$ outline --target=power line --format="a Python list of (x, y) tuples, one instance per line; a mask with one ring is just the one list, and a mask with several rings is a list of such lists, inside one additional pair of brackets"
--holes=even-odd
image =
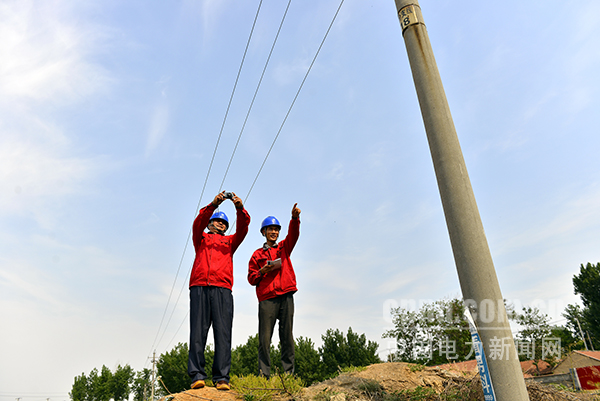
[[(246, 203), (254, 186), (257, 181), (276, 142), (280, 135), (287, 120), (321, 50), (327, 38), (345, 0), (341, 1), (304, 77), (283, 120), (273, 141), (249, 190), (243, 203)], [(278, 30), (255, 91), (234, 149), (219, 189), (220, 193), (226, 178), (251, 111), (259, 90), (275, 46), (290, 6), (292, 0), (289, 0)], [(204, 184), (199, 202), (196, 211), (196, 215), (200, 207), (201, 201), (214, 160), (216, 152), (230, 107), (239, 78), (241, 70), (248, 48), (260, 9), (260, 4), (256, 15), (252, 29), (240, 67), (226, 113), (217, 142), (206, 178)], [(178, 302), (185, 287), (183, 286), (167, 323), (159, 341), (159, 344), (166, 332), (166, 328), (170, 322)], [(189, 311), (184, 318), (177, 331), (169, 343), (170, 345), (188, 317)], [(184, 250), (184, 255), (191, 236), (191, 229)], [(173, 285), (167, 306), (170, 301), (174, 285)], [(231, 225), (230, 230), (236, 224)], [(183, 255), (179, 266), (181, 266)], [(192, 265), (188, 274), (190, 274)], [(165, 315), (163, 313), (163, 321)], [(179, 273), (179, 267), (177, 273)]]
[[(203, 186), (196, 210), (196, 215), (199, 210), (206, 187), (208, 179), (210, 175), (216, 154), (231, 105), (237, 86), (251, 40), (261, 8), (263, 0), (260, 0), (250, 33), (247, 42), (233, 88), (222, 124), (213, 153), (207, 174)], [(157, 344), (156, 340), (158, 337), (162, 327), (168, 308), (176, 281), (191, 237), (192, 230), (190, 229), (176, 275), (170, 293), (158, 330), (151, 348), (151, 353)]]
[(228, 174), (229, 169), (236, 152), (239, 142), (243, 133), (257, 95), (266, 71), (274, 49), (276, 44), (284, 22), (286, 18), (291, 2), (291, 0), (289, 0), (281, 21), (276, 35), (272, 45), (267, 59), (260, 78), (255, 91), (239, 135), (228, 165), (219, 189), (219, 192), (221, 192), (225, 180)]
[[(287, 6), (283, 15), (266, 61), (249, 107), (243, 124), (239, 133), (236, 144), (234, 148), (220, 186), (218, 191), (221, 192), (240, 141), (250, 114), (263, 80), (276, 44), (288, 12), (292, 0), (289, 0)], [(165, 330), (157, 343), (160, 343), (173, 316), (182, 293), (185, 287), (182, 287), (177, 300), (174, 305), (170, 316), (165, 326)], [(188, 315), (186, 316), (180, 325), (175, 335), (179, 332)], [(188, 274), (189, 275), (191, 271), (191, 266)], [(169, 344), (173, 342), (172, 338)], [(186, 250), (187, 248), (187, 241), (186, 243)], [(231, 228), (232, 230), (233, 223)], [(197, 214), (198, 209), (196, 211)], [(239, 79), (239, 72), (238, 77)], [(236, 84), (237, 86), (237, 79)], [(189, 243), (189, 236), (188, 241)]]
[(67, 395), (68, 397), (68, 392), (0, 392), (0, 397), (7, 397), (30, 398), (56, 398)]
[[(250, 105), (233, 151), (219, 189), (220, 193), (222, 189), (233, 159), (243, 133), (257, 95), (266, 71), (274, 49), (289, 9), (292, 0), (289, 0), (278, 29), (277, 33), (275, 37), (258, 83), (254, 93), (254, 95)], [(180, 298), (185, 286), (183, 286), (172, 310), (170, 317), (165, 326), (167, 327), (175, 311)], [(166, 328), (158, 342), (159, 344), (166, 332)], [(184, 320), (180, 325), (177, 331), (178, 333), (185, 321), (185, 317)], [(188, 272), (188, 276), (191, 271), (191, 266)], [(171, 340), (170, 344), (174, 340)], [(233, 228), (233, 223), (231, 229)]]
[(296, 101), (313, 66), (330, 31), (345, 0), (341, 0), (341, 1), (333, 18), (318, 49), (306, 73), (290, 106), (272, 143), (254, 180), (244, 202), (245, 204), (257, 180), (260, 175), (265, 164), (287, 120)]

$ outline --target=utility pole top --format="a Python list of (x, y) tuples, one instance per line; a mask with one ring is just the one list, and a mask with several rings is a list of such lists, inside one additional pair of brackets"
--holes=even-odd
[(410, 5), (415, 5), (419, 6), (418, 0), (395, 0), (397, 10), (399, 10), (404, 7)]

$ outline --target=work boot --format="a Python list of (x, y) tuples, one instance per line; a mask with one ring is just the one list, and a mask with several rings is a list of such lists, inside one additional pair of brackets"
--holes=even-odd
[(199, 389), (204, 387), (205, 385), (205, 384), (204, 380), (196, 380), (191, 386), (192, 389)]
[(229, 383), (223, 380), (220, 380), (216, 385), (217, 390), (222, 390), (227, 391), (225, 390), (230, 390), (230, 387)]

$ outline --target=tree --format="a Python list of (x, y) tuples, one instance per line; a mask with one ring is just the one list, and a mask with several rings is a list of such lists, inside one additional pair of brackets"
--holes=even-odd
[(245, 344), (237, 346), (232, 352), (232, 360), (231, 373), (239, 376), (243, 376), (257, 373), (258, 359), (258, 333), (253, 336), (250, 336)]
[[(160, 355), (157, 364), (157, 373), (161, 378), (162, 382), (166, 388), (171, 393), (177, 393), (188, 389), (190, 385), (190, 378), (188, 374), (188, 361), (189, 351), (187, 343), (178, 343), (172, 350)], [(158, 386), (162, 388), (162, 384)]]
[(384, 338), (396, 338), (398, 350), (391, 359), (407, 362), (434, 365), (456, 361), (463, 361), (474, 357), (472, 349), (470, 332), (464, 316), (465, 307), (463, 301), (459, 299), (441, 300), (425, 304), (417, 311), (413, 311), (400, 307), (391, 310), (394, 329), (386, 331), (383, 335)]
[[(571, 346), (571, 350), (582, 350), (586, 348), (586, 345), (582, 336), (582, 331), (587, 329), (587, 323), (583, 315), (583, 308), (579, 305), (574, 305), (570, 304), (566, 306), (565, 310), (562, 315), (564, 317), (568, 320), (566, 326), (567, 328), (574, 338), (574, 342)], [(586, 338), (586, 342), (588, 341)]]
[(572, 331), (565, 326), (551, 326), (551, 332), (550, 337), (560, 339), (560, 346), (561, 344), (559, 359), (569, 354), (572, 350), (577, 349), (576, 346), (583, 347), (583, 344), (577, 340)]
[(311, 339), (300, 336), (295, 341), (295, 374), (301, 378), (304, 382), (304, 384), (308, 386), (315, 382), (321, 381), (324, 379), (322, 366), (319, 354), (319, 352), (315, 349), (314, 344)]
[(74, 383), (72, 389), (69, 395), (72, 401), (84, 401), (88, 400), (88, 379), (84, 373), (82, 373), (81, 376), (75, 376)]
[(508, 316), (522, 327), (515, 337), (520, 360), (534, 360), (542, 358), (547, 362), (552, 364), (558, 355), (550, 354), (547, 355), (543, 348), (544, 342), (551, 338), (552, 332), (552, 326), (549, 325), (550, 318), (547, 314), (542, 314), (538, 308), (526, 307), (522, 307), (522, 313), (514, 312)]
[[(259, 343), (258, 334), (253, 335), (255, 336), (250, 336), (247, 341), (246, 344), (237, 346), (232, 352), (232, 359), (231, 374), (239, 376), (254, 374), (254, 375), (258, 375), (258, 347)], [(274, 367), (274, 371), (282, 372), (280, 345), (276, 349), (272, 343), (270, 348), (271, 366)]]
[(109, 368), (103, 365), (99, 375), (98, 369), (94, 368), (88, 376), (88, 388), (87, 401), (109, 401), (112, 397), (111, 389), (112, 373)]
[(151, 378), (152, 372), (149, 368), (144, 368), (143, 370), (136, 372), (135, 377), (133, 380), (132, 387), (134, 401), (143, 401), (147, 399), (151, 393)]
[(367, 366), (368, 365), (381, 362), (377, 354), (378, 344), (375, 342), (367, 341), (365, 334), (359, 335), (355, 333), (349, 327), (347, 337), (339, 330), (328, 329), (325, 335), (322, 334), (323, 346), (319, 348), (319, 353), (322, 361), (325, 377), (331, 377), (335, 375), (340, 368)]
[[(98, 369), (94, 368), (87, 377), (84, 373), (76, 377), (71, 391), (69, 394), (72, 401), (107, 401), (111, 400), (118, 401), (123, 401), (128, 399), (131, 391), (131, 387), (134, 377), (134, 370), (128, 365), (123, 366), (119, 365), (113, 374), (110, 369), (103, 365), (99, 375)], [(135, 401), (141, 401), (141, 398)]]
[(134, 372), (132, 368), (128, 365), (123, 366), (118, 365), (115, 371), (112, 376), (112, 379), (110, 383), (110, 389), (113, 401), (123, 401), (128, 399), (131, 391), (131, 386), (134, 376)]
[(583, 305), (581, 326), (584, 331), (589, 333), (595, 348), (600, 348), (600, 263), (594, 265), (589, 263), (585, 266), (581, 263), (579, 275), (573, 276), (574, 293), (580, 295)]

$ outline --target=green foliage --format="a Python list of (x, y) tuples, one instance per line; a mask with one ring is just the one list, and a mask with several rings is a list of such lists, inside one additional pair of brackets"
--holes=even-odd
[(462, 361), (472, 358), (471, 336), (464, 315), (465, 307), (463, 301), (458, 299), (442, 300), (424, 304), (418, 311), (413, 311), (400, 307), (391, 310), (394, 328), (385, 332), (383, 338), (396, 338), (398, 349), (392, 360), (431, 365), (436, 365), (445, 363)]
[[(317, 350), (315, 350), (313, 342), (309, 338), (300, 337), (295, 340), (295, 374), (309, 385), (316, 381), (322, 380), (320, 358)], [(239, 376), (253, 375), (258, 373), (258, 335), (254, 335), (249, 337), (246, 343), (235, 348), (232, 352), (232, 361), (231, 374)], [(277, 348), (271, 347), (271, 364), (274, 369), (282, 370), (280, 344)]]
[(322, 366), (319, 353), (315, 348), (314, 344), (311, 339), (300, 336), (294, 341), (296, 342), (295, 349), (295, 372), (304, 382), (308, 387), (312, 384), (323, 380)]
[[(552, 338), (559, 338), (560, 340), (561, 348), (560, 352), (562, 356), (566, 356), (573, 350), (577, 343), (577, 339), (575, 338), (573, 334), (567, 327), (563, 326), (552, 326), (550, 336)], [(579, 345), (583, 348), (583, 343)]]
[(410, 371), (413, 372), (421, 371), (425, 369), (425, 365), (415, 364), (410, 364), (409, 367)]
[(143, 401), (148, 397), (147, 395), (151, 393), (151, 375), (152, 373), (150, 369), (144, 368), (143, 370), (136, 372), (135, 377), (133, 380), (131, 388), (133, 393), (133, 397), (134, 401)]
[(249, 337), (246, 344), (237, 346), (236, 348), (232, 350), (232, 359), (231, 374), (241, 376), (256, 374), (258, 370), (258, 334)]
[[(325, 344), (317, 351), (311, 339), (300, 336), (295, 341), (295, 374), (307, 385), (323, 380), (336, 374), (339, 369), (348, 368), (352, 366), (363, 366), (380, 362), (377, 353), (378, 343), (367, 340), (364, 334), (360, 335), (353, 332), (350, 328), (346, 336), (338, 330), (329, 329), (323, 337)], [(244, 376), (258, 373), (258, 335), (248, 337), (246, 344), (236, 347), (232, 352), (232, 365), (231, 374), (239, 376)], [(271, 347), (271, 362), (272, 368), (282, 370), (280, 344), (277, 348)]]
[(365, 334), (354, 333), (350, 327), (346, 336), (339, 330), (330, 329), (322, 336), (323, 346), (319, 348), (319, 352), (322, 362), (324, 378), (332, 377), (338, 373), (339, 369), (346, 368), (352, 366), (366, 366), (375, 363), (381, 362), (377, 354), (378, 344), (375, 342), (367, 340)]
[(313, 401), (331, 401), (334, 396), (338, 394), (339, 393), (328, 388), (324, 388), (321, 392), (317, 394), (313, 397)]
[(75, 376), (74, 383), (72, 389), (69, 395), (72, 401), (84, 401), (88, 399), (88, 380), (85, 374), (83, 372), (80, 376)]
[(353, 366), (349, 366), (349, 367), (342, 368), (340, 369), (340, 373), (354, 373), (363, 371), (367, 369), (367, 366), (363, 366), (357, 367)]
[(578, 305), (572, 305), (570, 304), (566, 306), (565, 310), (562, 315), (564, 317), (567, 319), (566, 327), (571, 334), (573, 338), (573, 342), (567, 346), (572, 350), (581, 350), (585, 349), (585, 345), (581, 337), (578, 320), (582, 327), (585, 327), (585, 323), (583, 315), (583, 309)]
[[(353, 387), (365, 394), (370, 400), (393, 401), (405, 401), (403, 400), (419, 401), (436, 400), (440, 399), (439, 395), (432, 388), (419, 386), (412, 390), (402, 390), (391, 392), (386, 392), (381, 384), (374, 380), (365, 379)], [(452, 398), (447, 396), (443, 399), (447, 400)]]
[(131, 385), (135, 375), (133, 369), (128, 365), (122, 366), (118, 365), (114, 373), (113, 373), (109, 388), (112, 395), (112, 399), (115, 401), (123, 401), (129, 398), (131, 390)]
[(112, 395), (110, 391), (110, 383), (112, 379), (112, 375), (111, 371), (107, 367), (103, 365), (99, 375), (98, 370), (95, 368), (91, 371), (88, 377), (88, 401), (108, 401), (111, 399)]
[(587, 335), (588, 332), (595, 348), (600, 348), (600, 263), (594, 265), (588, 262), (587, 265), (580, 265), (580, 274), (573, 277), (574, 294), (579, 294), (584, 307), (581, 311), (581, 318), (580, 322), (583, 330)]
[(163, 384), (170, 393), (177, 393), (189, 389), (190, 384), (190, 380), (187, 369), (188, 363), (189, 351), (187, 343), (178, 343), (171, 351), (163, 354), (158, 358), (157, 367), (158, 376), (160, 376)]
[(579, 275), (575, 275), (573, 278), (573, 282), (575, 294), (579, 294), (585, 307), (589, 307), (593, 305), (600, 305), (600, 263), (594, 265), (589, 263), (585, 266), (581, 263)]
[[(521, 351), (519, 356), (521, 360), (540, 359), (543, 354), (542, 348), (544, 339), (550, 338), (552, 333), (552, 328), (549, 323), (551, 318), (548, 315), (541, 313), (538, 308), (526, 307), (522, 307), (522, 313), (513, 312), (511, 316), (522, 328), (515, 337), (517, 341), (528, 345), (524, 353)], [(554, 362), (554, 358), (552, 355), (548, 362), (550, 363)]]
[(432, 388), (419, 386), (412, 390), (402, 390), (383, 395), (383, 401), (424, 401), (435, 400), (439, 399), (437, 394)]
[(379, 398), (384, 392), (383, 386), (377, 381), (368, 379), (364, 379), (357, 385), (354, 387), (369, 397), (369, 399)]
[[(232, 359), (231, 374), (239, 376), (258, 374), (258, 347), (259, 343), (258, 334), (250, 336), (245, 344), (237, 346), (236, 348), (232, 350)], [(271, 365), (273, 369), (277, 368), (282, 369), (280, 347), (276, 348), (271, 343), (270, 351), (271, 361)]]
[(230, 384), (232, 388), (242, 395), (245, 401), (268, 401), (273, 400), (274, 396), (283, 395), (293, 398), (300, 392), (304, 385), (301, 379), (292, 375), (286, 374), (273, 374), (268, 380), (263, 376), (250, 375), (242, 376), (231, 376)]
[[(338, 330), (328, 330), (326, 335), (322, 336), (326, 344), (317, 351), (311, 339), (303, 337), (297, 337), (295, 347), (295, 376), (283, 376), (287, 390), (294, 389), (298, 386), (309, 385), (335, 375), (340, 370), (351, 370), (380, 361), (376, 353), (378, 347), (377, 343), (367, 340), (364, 334), (360, 335), (349, 329), (346, 336)], [(152, 371), (146, 368), (136, 373), (129, 365), (119, 365), (113, 374), (105, 365), (99, 372), (95, 367), (87, 376), (83, 373), (75, 378), (70, 397), (72, 401), (125, 401), (133, 394), (133, 401), (143, 401), (148, 399), (152, 391)], [(190, 381), (187, 371), (189, 352), (187, 343), (179, 343), (174, 348), (160, 356), (157, 363), (157, 373), (165, 387), (157, 379), (154, 384), (155, 394), (178, 393), (189, 389)], [(232, 359), (231, 376), (239, 378), (256, 378), (248, 380), (267, 380), (255, 376), (258, 369), (258, 335), (249, 336), (247, 343), (232, 349)], [(214, 358), (214, 352), (210, 344), (205, 349), (205, 368), (208, 375), (206, 384), (211, 385), (212, 379), (211, 375)], [(276, 348), (272, 345), (270, 350), (273, 372), (282, 371), (280, 345)], [(257, 401), (263, 397), (262, 393), (250, 392), (244, 397), (248, 401)], [(259, 387), (281, 379), (278, 374), (274, 374), (270, 381), (261, 382)], [(330, 362), (331, 369), (327, 372), (324, 368), (323, 357)]]
[(107, 366), (102, 366), (100, 373), (95, 367), (87, 377), (84, 373), (76, 377), (71, 391), (69, 394), (72, 401), (107, 401), (111, 400), (118, 401), (122, 401), (129, 398), (132, 383), (134, 375), (132, 368), (128, 365), (122, 366), (119, 365), (113, 374)]

